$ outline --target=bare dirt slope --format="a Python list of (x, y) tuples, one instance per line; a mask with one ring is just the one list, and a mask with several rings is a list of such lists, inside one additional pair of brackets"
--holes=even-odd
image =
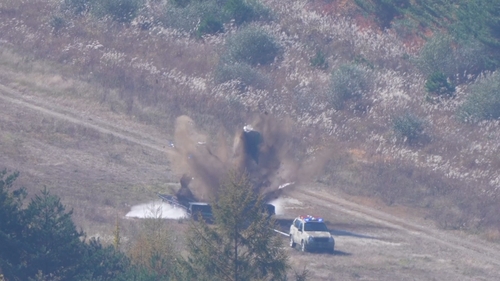
[[(177, 180), (169, 173), (167, 157), (169, 140), (165, 133), (93, 105), (59, 99), (24, 89), (16, 90), (4, 85), (10, 83), (5, 79), (0, 87), (0, 161), (6, 168), (22, 171), (21, 182), (32, 192), (46, 185), (63, 199), (68, 206), (75, 209), (75, 219), (89, 234), (105, 236), (113, 226), (113, 219), (117, 216), (123, 217), (132, 205), (154, 198), (154, 192), (168, 190), (168, 183)], [(285, 204), (282, 219), (290, 219), (299, 214), (321, 214), (327, 221), (336, 239), (336, 251), (335, 255), (304, 253), (290, 248), (291, 263), (299, 270), (305, 267), (311, 272), (311, 280), (500, 280), (500, 246), (462, 233), (442, 231), (414, 214), (372, 205), (368, 207), (350, 200), (334, 187), (307, 185), (295, 187), (288, 195), (291, 203)]]

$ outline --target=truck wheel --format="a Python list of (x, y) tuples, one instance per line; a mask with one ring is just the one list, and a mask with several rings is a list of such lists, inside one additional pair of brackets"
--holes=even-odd
[(295, 248), (296, 244), (294, 241), (293, 237), (294, 236), (290, 235), (290, 243), (289, 243), (291, 248)]
[(303, 239), (301, 242), (301, 250), (302, 252), (306, 252), (307, 251), (305, 242), (304, 241)]

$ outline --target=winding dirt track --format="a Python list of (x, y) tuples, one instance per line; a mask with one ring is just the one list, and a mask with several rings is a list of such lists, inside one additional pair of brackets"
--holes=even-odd
[[(387, 213), (343, 199), (341, 195), (320, 189), (295, 188), (290, 194), (292, 198), (297, 198), (306, 204), (334, 213), (346, 221), (362, 221), (380, 228), (390, 229), (379, 236), (389, 241), (413, 245), (409, 252), (425, 248), (431, 257), (434, 250), (439, 248), (441, 253), (450, 251), (442, 260), (449, 260), (443, 270), (451, 270), (454, 274), (445, 274), (431, 277), (440, 280), (447, 278), (457, 278), (461, 280), (500, 280), (500, 248), (498, 244), (489, 243), (473, 236), (440, 230), (431, 225), (426, 225)], [(96, 116), (91, 116), (87, 113), (78, 111), (72, 108), (65, 108), (60, 105), (51, 103), (34, 96), (29, 96), (0, 84), (0, 102), (8, 103), (52, 117), (92, 129), (100, 133), (110, 135), (128, 142), (164, 153), (168, 153), (170, 148), (166, 145), (166, 139), (155, 137), (134, 129), (111, 123)], [(314, 280), (332, 280), (334, 275), (339, 280), (361, 280), (379, 280), (377, 273), (369, 278), (375, 264), (373, 260), (366, 258), (366, 262), (372, 264), (356, 273), (350, 269), (345, 269), (347, 273), (336, 275), (328, 274), (328, 264), (335, 262), (331, 259), (339, 258), (338, 256), (328, 257), (323, 256), (325, 261), (319, 268), (324, 273), (317, 275)], [(346, 268), (353, 264), (362, 268), (363, 246), (349, 248), (349, 255), (355, 255), (358, 260), (345, 260)], [(397, 277), (384, 279), (386, 280), (426, 280), (430, 276), (418, 271)], [(464, 273), (456, 268), (460, 267), (465, 263), (472, 263), (481, 269), (477, 272), (468, 271)], [(311, 255), (301, 256), (292, 252), (292, 260), (303, 261), (310, 259)], [(393, 256), (398, 249), (386, 250), (381, 250), (377, 253), (381, 255)], [(337, 247), (340, 253), (344, 253), (342, 242), (345, 236), (340, 236), (337, 240)], [(371, 229), (361, 228), (356, 231), (368, 233)], [(389, 232), (398, 233), (396, 237), (392, 237)], [(335, 226), (335, 217), (329, 219)], [(349, 229), (350, 236), (355, 237)], [(363, 235), (358, 235), (361, 240)], [(435, 272), (440, 272), (438, 267)], [(398, 257), (399, 262), (403, 259)], [(392, 266), (387, 269), (391, 270)]]
[(312, 201), (316, 202), (320, 205), (330, 208), (347, 215), (364, 219), (373, 223), (406, 232), (410, 235), (417, 236), (446, 246), (456, 250), (466, 252), (468, 256), (480, 259), (489, 258), (491, 263), (500, 267), (500, 248), (496, 246), (486, 244), (478, 240), (473, 242), (430, 227), (411, 222), (383, 212), (348, 201), (340, 197), (333, 196), (323, 191), (319, 191), (301, 190), (302, 196), (307, 197)]

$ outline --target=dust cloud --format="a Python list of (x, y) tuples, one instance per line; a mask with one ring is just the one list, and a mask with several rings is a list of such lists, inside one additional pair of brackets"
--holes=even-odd
[(227, 176), (230, 171), (247, 174), (256, 193), (262, 194), (265, 200), (269, 201), (279, 197), (282, 192), (294, 187), (297, 183), (309, 180), (316, 174), (322, 171), (325, 161), (316, 155), (306, 155), (306, 150), (295, 130), (292, 123), (283, 119), (279, 120), (267, 114), (256, 116), (246, 124), (234, 129), (232, 133), (222, 129), (217, 132), (211, 132), (209, 137), (198, 129), (194, 121), (188, 116), (181, 116), (176, 119), (175, 128), (175, 136), (169, 156), (173, 171), (181, 178), (181, 188), (176, 196), (180, 199), (188, 200), (209, 201), (214, 200), (222, 180)]

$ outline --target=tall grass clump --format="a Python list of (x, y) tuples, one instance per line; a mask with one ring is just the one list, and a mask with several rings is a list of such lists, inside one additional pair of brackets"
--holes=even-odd
[(332, 73), (331, 77), (330, 88), (327, 94), (332, 104), (338, 111), (345, 107), (346, 102), (351, 101), (359, 102), (372, 88), (371, 77), (370, 72), (363, 67), (357, 64), (344, 64), (334, 71)]
[(466, 122), (478, 122), (484, 120), (500, 119), (500, 74), (496, 72), (491, 75), (485, 77), (477, 81), (477, 82), (470, 86), (469, 90), (469, 94), (466, 98), (465, 102), (458, 108), (458, 115), (460, 119)]

